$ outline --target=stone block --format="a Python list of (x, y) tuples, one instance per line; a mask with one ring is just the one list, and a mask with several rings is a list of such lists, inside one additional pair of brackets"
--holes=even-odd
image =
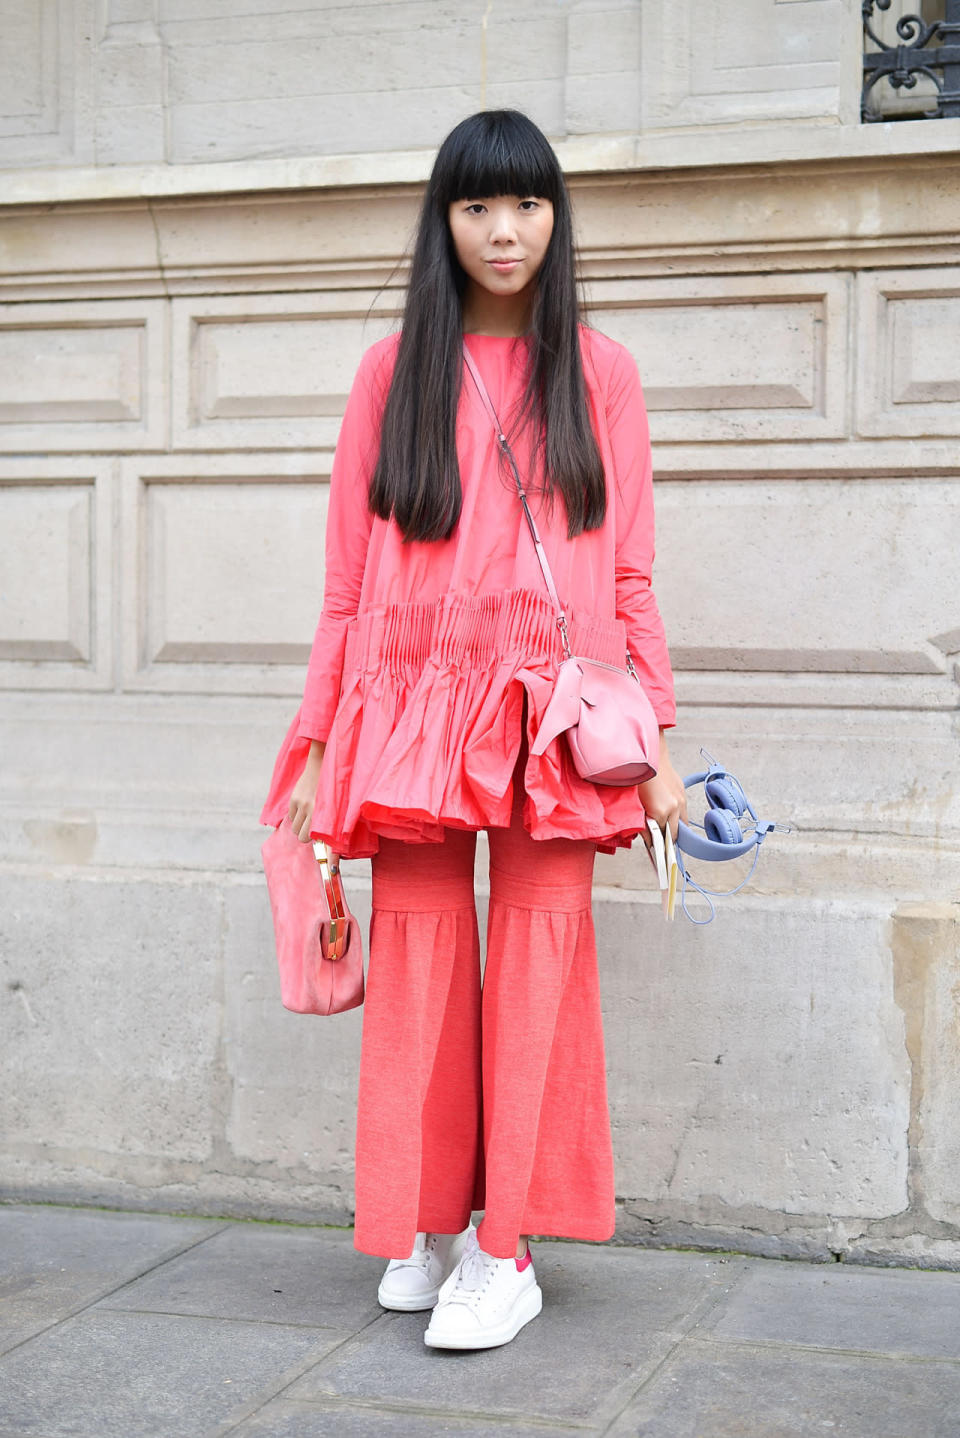
[(960, 344), (956, 341), (960, 316), (960, 289), (953, 269), (878, 271), (858, 276), (859, 377), (857, 431), (865, 436), (955, 436), (960, 434)]
[(682, 921), (665, 927), (658, 904), (623, 901), (602, 906), (598, 923), (618, 1192), (635, 1201), (706, 1223), (738, 1210), (877, 1218), (900, 1212), (906, 1204), (909, 1073), (882, 909), (843, 903), (749, 899), (739, 896), (735, 925), (724, 912), (714, 926), (697, 930)]
[[(671, 641), (671, 660), (682, 670), (748, 670), (798, 674), (949, 675), (949, 660), (932, 642), (956, 623), (951, 589), (942, 582), (947, 555), (960, 551), (960, 498), (952, 487), (930, 480), (799, 480), (771, 482), (719, 480), (704, 488), (692, 504), (689, 486), (680, 480), (657, 483), (657, 595)], [(720, 552), (740, 555), (717, 584), (715, 556)], [(835, 577), (842, 573), (857, 575), (838, 604)], [(797, 565), (784, 566), (781, 559), (788, 551), (805, 557)], [(758, 575), (776, 575), (777, 582), (762, 583), (762, 601), (758, 592)]]
[[(595, 320), (604, 333), (626, 345), (638, 360), (655, 450), (658, 443), (837, 437), (846, 432), (846, 338), (849, 286), (845, 276), (724, 276), (705, 281), (655, 279), (609, 282), (595, 285), (592, 294), (604, 313)], [(647, 226), (647, 213), (636, 211), (634, 224)]]
[(955, 1363), (922, 1363), (824, 1354), (797, 1349), (787, 1351), (690, 1343), (683, 1346), (607, 1431), (611, 1438), (764, 1438), (819, 1438), (826, 1432), (848, 1433), (851, 1438), (900, 1438), (913, 1433), (928, 1438), (951, 1438), (960, 1420), (960, 1370)]
[[(607, 0), (597, 0), (585, 5), (576, 1), (569, 8), (567, 23), (567, 76), (592, 76), (597, 80), (608, 79), (617, 72), (631, 72), (633, 76), (632, 88), (639, 95), (637, 72), (639, 67), (641, 30), (640, 5), (636, 3), (609, 4)], [(611, 123), (601, 127), (610, 130), (618, 128)]]
[(736, 1289), (707, 1317), (697, 1333), (726, 1341), (801, 1345), (808, 1348), (854, 1350), (916, 1358), (954, 1360), (957, 1354), (957, 1334), (960, 1323), (960, 1279), (956, 1274), (860, 1269), (835, 1264), (819, 1266), (758, 1261), (750, 1264)]
[(180, 1165), (210, 1159), (214, 1138), (219, 1030), (218, 987), (222, 937), (222, 905), (216, 891), (190, 883), (162, 882), (141, 874), (121, 880), (48, 873), (30, 875), (3, 873), (0, 910), (0, 961), (4, 998), (0, 1047), (17, 1079), (3, 1087), (3, 1126), (9, 1151), (40, 1165), (55, 1152), (64, 1168), (90, 1166), (112, 1174), (140, 1173), (141, 1180), (160, 1182)]
[[(133, 577), (144, 595), (139, 646), (146, 667), (194, 662), (307, 664), (318, 613), (317, 590), (322, 591), (324, 568), (322, 554), (328, 492), (325, 476), (317, 475), (314, 484), (264, 477), (264, 482), (205, 481), (201, 475), (183, 482), (146, 475), (140, 489), (140, 517), (144, 537), (143, 572)], [(310, 584), (297, 585), (295, 576), (310, 575)]]
[(108, 39), (97, 48), (97, 66), (98, 85), (102, 100), (101, 119), (113, 109), (127, 110), (149, 106), (162, 112), (164, 55), (158, 32), (153, 31), (148, 41), (144, 33), (145, 20), (126, 22), (138, 29), (138, 39)]
[(383, 1313), (375, 1293), (384, 1267), (384, 1260), (357, 1252), (350, 1233), (234, 1223), (217, 1235), (129, 1285), (109, 1299), (109, 1308), (129, 1310), (352, 1331), (366, 1326)]
[(161, 104), (115, 104), (97, 113), (95, 133), (96, 159), (98, 166), (165, 163), (165, 110)]
[(306, 663), (323, 599), (324, 523), (328, 490), (329, 457), (308, 452), (291, 459), (268, 455), (178, 455), (123, 462), (121, 511), (124, 543), (132, 557), (123, 575), (125, 601), (121, 620), (125, 688), (165, 692), (238, 693), (252, 697), (281, 693), (295, 698), (285, 723), (291, 720), (302, 694)]
[[(303, 680), (303, 666), (297, 666), (285, 698), (260, 700), (207, 696), (199, 722), (196, 698), (168, 694), (116, 697), (91, 704), (88, 696), (61, 697), (55, 721), (50, 715), (47, 695), (6, 695), (0, 737), (4, 773), (0, 802), (0, 853), (5, 862), (95, 864), (127, 870), (233, 870), (261, 874), (259, 847), (268, 832), (258, 824), (276, 753), (295, 713)], [(49, 767), (39, 771), (35, 761), (39, 742)], [(71, 775), (66, 790), (61, 774)]]
[(237, 1413), (263, 1388), (279, 1386), (311, 1358), (318, 1357), (343, 1337), (331, 1331), (269, 1323), (246, 1323), (154, 1314), (117, 1313), (97, 1308), (71, 1319), (0, 1360), (0, 1429), (21, 1434), (43, 1434), (43, 1438), (154, 1438), (159, 1433), (204, 1434)]
[(165, 409), (159, 401), (163, 392), (167, 313), (163, 304), (148, 300), (84, 300), (75, 302), (0, 305), (0, 417), (3, 421), (2, 450), (7, 453), (133, 449), (162, 446), (166, 441)]
[[(445, 14), (419, 7), (422, 19), (412, 21), (409, 6), (366, 7), (361, 23), (350, 12), (327, 8), (322, 27), (315, 16), (264, 35), (257, 16), (247, 17), (246, 35), (241, 17), (232, 17), (232, 43), (225, 48), (221, 34), (174, 31), (169, 33), (170, 97), (171, 105), (251, 104), (284, 95), (309, 99), (333, 96), (338, 103), (369, 96), (372, 91), (387, 101), (395, 93), (422, 96), (446, 86), (467, 90), (480, 84), (485, 40), (489, 77), (502, 83), (529, 79), (529, 55), (537, 54), (537, 76), (562, 77), (565, 57), (564, 19), (555, 6), (537, 5), (529, 16), (520, 4), (504, 15), (495, 10), (482, 25), (482, 10), (451, 6)], [(368, 126), (376, 123), (376, 107), (368, 107)], [(361, 135), (353, 148), (368, 148)]]
[(4, 43), (0, 63), (0, 167), (60, 164), (79, 159), (76, 143), (79, 117), (91, 98), (86, 63), (90, 48), (90, 36), (73, 32), (75, 7), (60, 0), (46, 0), (30, 6), (7, 6), (3, 18)]
[(171, 163), (185, 163), (285, 155), (350, 153), (360, 151), (435, 147), (443, 135), (465, 115), (479, 108), (479, 89), (476, 85), (452, 85), (442, 90), (377, 92), (373, 104), (369, 93), (361, 93), (240, 100), (212, 106), (204, 102), (182, 104), (169, 111)]
[(638, 129), (641, 103), (635, 72), (630, 68), (617, 73), (605, 74), (571, 75), (567, 77), (565, 89), (565, 130), (570, 135), (583, 135), (601, 132), (634, 132)]
[(174, 358), (173, 369), (174, 446), (178, 448), (334, 448), (342, 414), (363, 351), (397, 326), (388, 305), (378, 316), (338, 313), (343, 300), (293, 294), (198, 297), (172, 301)]
[(907, 1049), (911, 1064), (910, 1125), (909, 1137), (912, 1202), (938, 1222), (953, 1225), (960, 1223), (960, 1141), (956, 1120), (960, 1096), (960, 1060), (957, 1040), (960, 1029), (960, 904), (930, 902), (899, 905), (892, 916), (891, 937), (896, 999), (903, 1010)]
[(217, 1223), (131, 1214), (88, 1212), (73, 1209), (0, 1207), (0, 1285), (4, 1294), (0, 1319), (0, 1353), (8, 1349), (131, 1280), (217, 1230)]
[(851, 41), (860, 26), (841, 0), (817, 0), (801, 5), (774, 0), (749, 0), (734, 9), (722, 6), (706, 9), (690, 0), (642, 6), (644, 129), (680, 125), (710, 125), (747, 121), (837, 116), (841, 113), (843, 76), (838, 56), (852, 55)]
[[(0, 658), (18, 660), (57, 660), (89, 664), (93, 647), (91, 596), (95, 591), (94, 486), (91, 482), (66, 482), (50, 485), (34, 482), (0, 487), (0, 530), (9, 549), (4, 561), (4, 601), (0, 614)], [(46, 583), (37, 584), (37, 575), (45, 576)]]

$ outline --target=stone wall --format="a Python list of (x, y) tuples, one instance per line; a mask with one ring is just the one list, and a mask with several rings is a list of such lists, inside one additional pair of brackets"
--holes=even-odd
[(298, 5), (282, 0), (122, 0), (2, 0), (3, 46), (0, 50), (0, 166), (108, 166), (155, 163), (196, 165), (228, 160), (428, 149), (465, 114), (488, 105), (519, 104), (551, 135), (594, 136), (721, 123), (850, 119), (847, 65), (859, 42), (859, 7), (840, 0), (743, 0), (736, 6), (696, 4), (691, 0), (383, 0), (358, 6), (323, 0)]
[[(348, 1221), (359, 1013), (327, 1021), (291, 1016), (279, 1007), (256, 818), (279, 740), (296, 704), (321, 596), (326, 485), (343, 402), (362, 349), (397, 322), (405, 246), (435, 139), (481, 101), (483, 4), (294, 9), (217, 4), (64, 3), (16, 7), (22, 90), (0, 145), (0, 890), (4, 1194)], [(960, 121), (857, 127), (857, 6), (754, 0), (743, 40), (698, 7), (576, 4), (510, 6), (548, 55), (533, 87), (509, 69), (507, 18), (488, 7), (486, 101), (525, 106), (554, 134), (572, 183), (592, 320), (638, 356), (654, 431), (658, 522), (657, 586), (678, 675), (680, 767), (693, 769), (702, 743), (742, 775), (763, 816), (789, 820), (795, 832), (768, 839), (757, 876), (709, 928), (664, 927), (641, 853), (600, 857), (597, 903), (623, 1238), (952, 1265), (960, 1259), (958, 784), (957, 438), (960, 427)], [(325, 127), (331, 72), (297, 59), (328, 24), (363, 41), (364, 73), (337, 70), (345, 96), (382, 71), (387, 33), (401, 61), (346, 143)], [(456, 93), (400, 84), (413, 45), (437, 54), (477, 42)], [(356, 863), (347, 879), (366, 913), (369, 865)], [(305, 82), (295, 140), (282, 108)]]

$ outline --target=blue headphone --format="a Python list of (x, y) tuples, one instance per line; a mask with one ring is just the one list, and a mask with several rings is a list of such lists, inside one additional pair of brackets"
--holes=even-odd
[[(747, 876), (735, 887), (726, 891), (709, 891), (691, 878), (683, 861), (679, 861), (682, 878), (681, 908), (692, 922), (701, 926), (711, 922), (716, 913), (712, 898), (729, 896), (739, 891), (751, 878), (757, 865), (761, 842), (772, 831), (790, 832), (789, 826), (769, 821), (761, 821), (736, 777), (703, 749), (701, 753), (710, 767), (685, 777), (684, 786), (688, 788), (703, 784), (708, 807), (702, 825), (679, 822), (676, 848), (689, 857), (715, 862), (737, 858), (755, 850), (753, 863)], [(685, 905), (687, 883), (705, 897), (710, 909), (709, 918), (694, 919)], [(746, 816), (753, 820), (753, 828), (744, 830), (743, 821)]]

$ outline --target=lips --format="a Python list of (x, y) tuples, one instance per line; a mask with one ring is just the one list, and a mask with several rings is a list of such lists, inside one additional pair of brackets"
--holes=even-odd
[(511, 259), (509, 260), (491, 260), (487, 262), (492, 268), (499, 272), (508, 273), (515, 269), (521, 263), (521, 259)]

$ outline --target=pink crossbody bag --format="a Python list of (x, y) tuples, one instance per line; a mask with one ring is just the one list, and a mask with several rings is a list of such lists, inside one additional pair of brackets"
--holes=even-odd
[(659, 725), (651, 704), (639, 680), (628, 650), (625, 668), (571, 653), (567, 621), (512, 452), (474, 359), (464, 344), (464, 358), (495, 431), (498, 446), (510, 464), (543, 576), (554, 608), (564, 656), (559, 668), (555, 687), (529, 753), (540, 756), (553, 740), (564, 734), (576, 773), (593, 783), (617, 786), (638, 785), (656, 774), (659, 761)]

